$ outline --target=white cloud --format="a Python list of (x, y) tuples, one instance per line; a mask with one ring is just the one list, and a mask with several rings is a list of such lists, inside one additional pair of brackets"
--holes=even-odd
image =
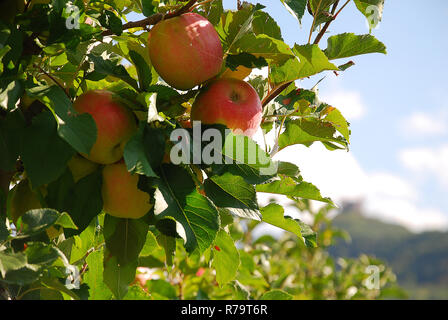
[(433, 147), (411, 148), (402, 150), (399, 154), (399, 158), (401, 162), (405, 167), (424, 178), (436, 178), (443, 187), (448, 188), (448, 144), (437, 147)]
[(435, 114), (431, 114), (420, 112), (414, 112), (400, 122), (400, 130), (404, 135), (409, 136), (433, 136), (446, 134), (448, 131), (448, 114), (445, 112), (439, 112)]
[(332, 90), (328, 93), (320, 92), (320, 100), (327, 103), (340, 110), (342, 114), (346, 117), (349, 122), (354, 120), (358, 120), (362, 118), (366, 113), (367, 109), (363, 101), (360, 93), (355, 91), (342, 90), (336, 89), (338, 90)]
[[(418, 204), (418, 190), (408, 181), (394, 174), (387, 172), (366, 172), (352, 154), (344, 151), (328, 151), (322, 145), (316, 144), (308, 148), (301, 146), (291, 146), (279, 152), (273, 159), (292, 162), (298, 165), (305, 180), (313, 183), (320, 189), (323, 196), (330, 196), (338, 205), (347, 200), (362, 201), (366, 212), (370, 215), (386, 221), (400, 224), (414, 231), (420, 231), (437, 229), (448, 230), (448, 212), (443, 212), (439, 209), (423, 207)], [(295, 209), (286, 209), (287, 214), (292, 215), (297, 214)], [(274, 197), (285, 205), (289, 202), (284, 198)], [(262, 195), (259, 200), (266, 203), (269, 196)]]

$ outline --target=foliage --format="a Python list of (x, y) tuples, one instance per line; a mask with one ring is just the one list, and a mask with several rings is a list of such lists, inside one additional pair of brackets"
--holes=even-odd
[[(287, 45), (275, 20), (258, 4), (243, 3), (237, 11), (223, 10), (222, 0), (204, 1), (147, 0), (67, 1), (8, 0), (10, 12), (3, 12), (0, 21), (0, 283), (1, 297), (19, 299), (130, 299), (149, 298), (185, 298), (323, 298), (378, 297), (362, 291), (350, 296), (344, 280), (359, 283), (359, 272), (370, 260), (347, 262), (341, 271), (333, 272), (325, 290), (316, 290), (314, 285), (334, 263), (318, 248), (316, 230), (299, 220), (284, 216), (281, 206), (260, 207), (256, 198), (259, 192), (278, 194), (302, 203), (313, 200), (333, 205), (312, 183), (303, 180), (298, 167), (290, 163), (273, 161), (275, 153), (291, 145), (321, 143), (329, 150), (348, 150), (350, 133), (349, 124), (338, 109), (319, 100), (314, 89), (298, 88), (295, 81), (328, 71), (341, 72), (353, 63), (347, 62), (338, 67), (334, 60), (374, 52), (385, 53), (385, 46), (372, 35), (343, 34), (330, 37), (326, 50), (317, 45), (330, 22), (339, 1), (308, 1), (308, 12), (314, 17), (309, 34), (317, 33), (314, 43)], [(272, 145), (259, 146), (251, 138), (230, 134), (224, 139), (220, 157), (233, 160), (220, 165), (196, 164), (169, 165), (163, 161), (165, 152), (171, 147), (170, 135), (189, 114), (190, 106), (201, 87), (182, 93), (164, 84), (151, 64), (146, 46), (149, 26), (190, 10), (205, 16), (213, 23), (221, 39), (227, 66), (233, 70), (240, 65), (255, 68), (269, 67), (268, 77), (253, 77), (248, 80), (257, 90), (264, 107), (262, 128), (268, 132), (274, 130), (277, 137)], [(69, 167), (70, 160), (78, 153), (88, 153), (95, 141), (97, 129), (91, 116), (78, 114), (73, 108), (72, 103), (81, 93), (96, 89), (106, 89), (115, 93), (134, 113), (140, 122), (139, 130), (124, 148), (124, 160), (129, 171), (139, 175), (139, 188), (151, 195), (153, 209), (141, 219), (118, 219), (103, 213), (101, 194), (101, 165), (81, 179), (76, 179)], [(241, 221), (249, 228), (238, 235), (246, 239), (251, 235), (251, 228), (262, 221), (292, 232), (294, 236), (275, 243), (268, 239), (242, 243), (247, 247), (239, 248), (236, 233)], [(14, 189), (24, 181), (31, 190), (28, 201), (39, 202), (38, 208), (27, 208), (20, 217), (12, 217)], [(233, 141), (235, 147), (246, 151), (254, 150), (268, 161), (251, 163), (247, 158), (232, 158), (226, 146)], [(160, 278), (153, 278), (142, 288), (133, 285), (138, 267), (151, 267)], [(307, 0), (282, 1), (299, 20), (304, 16)], [(128, 13), (144, 14), (147, 18), (136, 22), (126, 22)], [(291, 265), (287, 272), (278, 274), (283, 260)], [(357, 0), (357, 8), (363, 10), (365, 3)], [(268, 174), (261, 174), (262, 169), (275, 168)], [(204, 275), (198, 275), (197, 266), (202, 266)]]

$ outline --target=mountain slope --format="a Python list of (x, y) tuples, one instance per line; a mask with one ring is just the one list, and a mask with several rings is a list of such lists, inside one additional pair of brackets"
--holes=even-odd
[(347, 243), (342, 241), (329, 249), (330, 253), (335, 256), (357, 257), (362, 253), (372, 255), (387, 262), (396, 274), (400, 285), (409, 290), (412, 298), (420, 299), (421, 298), (448, 299), (448, 232), (433, 232), (413, 233), (401, 226), (382, 222), (378, 220), (366, 217), (356, 211), (344, 211), (334, 218), (333, 225), (350, 233), (351, 242)]

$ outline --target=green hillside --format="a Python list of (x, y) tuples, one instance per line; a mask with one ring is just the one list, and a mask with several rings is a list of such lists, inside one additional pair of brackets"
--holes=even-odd
[(350, 257), (357, 257), (362, 253), (372, 255), (387, 262), (393, 269), (397, 276), (399, 284), (409, 292), (411, 298), (420, 299), (448, 299), (448, 232), (432, 232), (414, 233), (401, 226), (387, 223), (364, 216), (356, 210), (344, 211), (334, 218), (333, 225), (350, 233), (351, 238), (350, 242), (341, 241), (334, 246), (329, 248), (330, 253), (335, 256)]

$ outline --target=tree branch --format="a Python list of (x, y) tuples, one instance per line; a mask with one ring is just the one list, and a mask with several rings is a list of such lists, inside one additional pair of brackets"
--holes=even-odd
[(262, 107), (264, 107), (265, 106), (275, 98), (293, 82), (294, 81), (290, 81), (285, 83), (284, 83), (277, 86), (263, 99), (262, 103)]
[(343, 6), (335, 13), (339, 0), (337, 0), (334, 4), (331, 11), (331, 20), (327, 21), (321, 30), (316, 37), (316, 38), (313, 43), (316, 44), (318, 44), (327, 30), (329, 26), (337, 17), (342, 10), (350, 1), (351, 0), (347, 0)]
[[(143, 28), (150, 25), (154, 25), (161, 21), (176, 17), (188, 12), (191, 8), (198, 0), (191, 0), (177, 11), (167, 14), (157, 13), (146, 18), (138, 21), (129, 22), (123, 25), (123, 30), (140, 27)], [(106, 30), (101, 35), (104, 36), (112, 35), (114, 33), (110, 30)]]

